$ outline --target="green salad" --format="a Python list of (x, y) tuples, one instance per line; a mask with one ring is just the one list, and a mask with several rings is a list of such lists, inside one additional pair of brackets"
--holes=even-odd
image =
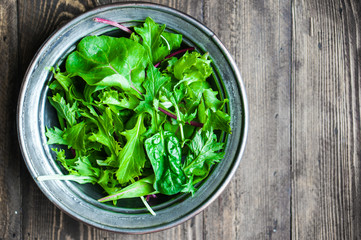
[(104, 190), (104, 196), (99, 202), (113, 201), (115, 205), (118, 199), (140, 197), (150, 212), (155, 215), (147, 201), (149, 197), (157, 194), (172, 195), (182, 192), (193, 194), (196, 190), (195, 185), (207, 177), (213, 164), (221, 160), (224, 156), (223, 143), (219, 142), (215, 131), (231, 133), (230, 117), (224, 110), (227, 99), (221, 100), (218, 92), (212, 89), (207, 79), (212, 75), (211, 61), (207, 53), (202, 55), (192, 47), (182, 48), (182, 35), (165, 31), (165, 25), (159, 25), (150, 18), (145, 19), (144, 24), (130, 29), (109, 20), (94, 18), (95, 21), (116, 26), (129, 33), (128, 37), (96, 36), (85, 36), (78, 44), (76, 50), (68, 55), (63, 68), (52, 68), (55, 77), (49, 84), (50, 94), (48, 98), (51, 105), (55, 108), (59, 122), (58, 126), (50, 126), (45, 129), (48, 143), (56, 154), (56, 158), (67, 171), (66, 175), (40, 176), (38, 180), (48, 180), (55, 179), (76, 181), (81, 184), (89, 183), (100, 185)]

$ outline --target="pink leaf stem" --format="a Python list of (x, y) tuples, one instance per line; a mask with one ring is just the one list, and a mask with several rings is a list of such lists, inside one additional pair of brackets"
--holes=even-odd
[(158, 197), (154, 194), (150, 194), (152, 195), (147, 195), (146, 198), (147, 203), (150, 199), (151, 198), (156, 198)]
[(188, 48), (182, 49), (170, 54), (171, 55), (166, 56), (162, 61), (160, 61), (153, 66), (156, 68), (157, 68), (164, 59), (167, 59), (179, 54), (187, 51), (192, 51), (196, 48), (192, 47), (190, 47)]
[[(160, 107), (158, 107), (158, 110), (162, 112), (168, 116), (172, 118), (177, 120), (177, 119), (176, 115), (173, 114)], [(196, 127), (203, 127), (203, 124), (198, 122), (192, 121), (188, 122), (185, 123)]]
[(102, 23), (114, 26), (115, 27), (117, 27), (123, 31), (130, 33), (130, 34), (134, 32), (133, 31), (126, 27), (116, 22), (109, 20), (96, 17), (93, 20), (96, 22)]

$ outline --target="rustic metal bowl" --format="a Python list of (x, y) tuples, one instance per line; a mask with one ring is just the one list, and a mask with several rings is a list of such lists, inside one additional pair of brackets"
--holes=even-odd
[[(74, 19), (60, 29), (49, 38), (35, 56), (25, 75), (18, 102), (18, 137), (25, 162), (32, 176), (39, 187), (48, 198), (52, 202), (62, 210), (78, 220), (99, 228), (117, 232), (132, 233), (146, 233), (165, 229), (183, 222), (199, 213), (220, 195), (227, 185), (234, 174), (239, 163), (245, 147), (248, 127), (248, 108), (245, 90), (239, 72), (235, 63), (228, 52), (213, 32), (196, 20), (189, 16), (171, 8), (154, 4), (136, 3), (126, 3), (99, 7)], [(232, 134), (221, 136), (226, 145), (226, 154), (224, 159), (214, 167), (208, 178), (200, 185), (198, 190), (193, 197), (188, 194), (179, 194), (173, 197), (156, 199), (151, 204), (157, 215), (153, 217), (137, 199), (123, 200), (116, 206), (109, 204), (100, 203), (96, 200), (104, 196), (100, 188), (90, 184), (82, 185), (68, 181), (52, 180), (39, 182), (36, 177), (40, 176), (63, 173), (46, 142), (45, 126), (52, 126), (56, 124), (57, 120), (54, 110), (47, 101), (48, 91), (48, 83), (53, 76), (48, 67), (62, 64), (68, 54), (75, 49), (77, 43), (84, 37), (90, 35), (113, 34), (122, 34), (114, 28), (107, 25), (94, 22), (93, 17), (100, 17), (123, 23), (127, 26), (133, 26), (144, 20), (148, 16), (152, 17), (157, 23), (166, 24), (167, 30), (182, 33), (185, 44), (193, 46), (200, 52), (209, 52), (214, 70), (213, 79), (213, 87), (218, 88), (222, 96), (229, 98), (228, 110), (232, 118), (231, 122)]]

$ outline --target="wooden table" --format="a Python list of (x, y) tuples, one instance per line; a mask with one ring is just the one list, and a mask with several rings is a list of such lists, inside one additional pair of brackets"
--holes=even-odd
[(71, 218), (55, 207), (41, 192), (33, 181), (24, 164), (17, 141), (16, 114), (17, 99), (22, 79), (29, 63), (39, 47), (52, 32), (83, 12), (111, 1), (103, 0), (84, 0), (80, 1), (60, 0), (0, 0), (0, 7), (0, 221), (0, 239), (166, 239), (202, 239), (206, 240), (253, 239), (361, 239), (361, 134), (360, 130), (361, 100), (360, 82), (361, 76), (361, 2), (357, 0), (284, 0), (280, 1), (264, 0), (191, 0), (153, 1), (184, 11), (202, 22), (216, 33), (236, 60), (242, 75), (248, 94), (250, 114), (250, 126), (247, 148), (237, 173), (224, 193), (202, 213), (181, 225), (158, 233), (135, 236), (105, 232), (83, 224)]

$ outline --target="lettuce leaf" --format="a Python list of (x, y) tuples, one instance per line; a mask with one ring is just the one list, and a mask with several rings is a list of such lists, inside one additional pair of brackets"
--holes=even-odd
[(119, 88), (127, 92), (135, 94), (142, 91), (142, 87), (141, 85), (144, 80), (144, 72), (148, 62), (146, 52), (143, 46), (127, 38), (118, 38), (106, 36), (89, 36), (82, 39), (78, 45), (77, 50), (69, 55), (66, 61), (66, 71), (74, 76), (78, 76), (82, 78), (90, 85), (110, 86)]

